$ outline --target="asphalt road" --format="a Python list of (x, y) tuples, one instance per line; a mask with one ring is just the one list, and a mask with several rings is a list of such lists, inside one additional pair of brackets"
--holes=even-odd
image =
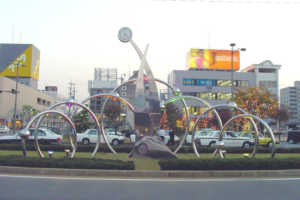
[(28, 176), (20, 176), (0, 175), (0, 188), (1, 200), (28, 199), (33, 200), (37, 199), (50, 200), (56, 199), (73, 200), (99, 199), (122, 200), (126, 199), (135, 200), (148, 200), (158, 199), (162, 200), (173, 199), (206, 199), (204, 200), (212, 199), (233, 200), (237, 199), (248, 200), (274, 200), (278, 199), (293, 200), (298, 199), (300, 195), (299, 184), (300, 186), (300, 178), (252, 179), (160, 179), (121, 179), (87, 178), (54, 177)]

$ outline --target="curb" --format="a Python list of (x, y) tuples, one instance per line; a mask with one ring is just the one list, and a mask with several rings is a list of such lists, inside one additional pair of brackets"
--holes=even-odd
[(14, 167), (0, 166), (0, 173), (20, 174), (33, 175), (63, 176), (82, 176), (105, 177), (112, 177), (135, 178), (204, 178), (239, 177), (283, 177), (300, 176), (300, 169), (290, 170), (249, 170), (227, 171), (165, 171), (145, 171), (127, 170), (129, 171), (121, 170), (107, 170), (73, 169), (44, 168), (34, 168), (18, 167)]

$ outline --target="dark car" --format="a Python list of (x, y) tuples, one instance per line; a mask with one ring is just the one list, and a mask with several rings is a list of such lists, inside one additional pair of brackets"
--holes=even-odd
[(289, 142), (291, 144), (297, 144), (295, 143), (300, 142), (300, 131), (298, 130), (290, 130), (289, 132), (288, 130), (287, 142)]
[(125, 137), (130, 138), (130, 135), (135, 134), (135, 131), (133, 130), (129, 131), (128, 130), (125, 134)]

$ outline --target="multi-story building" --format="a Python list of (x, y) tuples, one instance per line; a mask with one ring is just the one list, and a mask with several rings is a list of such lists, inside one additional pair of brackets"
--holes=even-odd
[[(58, 92), (58, 88), (55, 86), (45, 86), (45, 90), (38, 90), (45, 94), (49, 95), (49, 96), (53, 97), (53, 104), (55, 104), (62, 101), (66, 101), (67, 97), (62, 94)], [(54, 118), (50, 119), (50, 123), (49, 125), (49, 121), (47, 125), (50, 126), (62, 127), (65, 120), (60, 117), (52, 117)], [(52, 109), (61, 112), (65, 114), (67, 113), (67, 110), (65, 109), (69, 108), (65, 105), (59, 105)]]
[(15, 98), (15, 93), (9, 92), (16, 88), (17, 68), (17, 63), (19, 63), (19, 71), (18, 78), (19, 76), (18, 86), (16, 114), (16, 126), (19, 128), (23, 127), (32, 115), (24, 115), (24, 106), (29, 106), (37, 111), (41, 111), (52, 105), (54, 101), (53, 97), (38, 91), (38, 87), (40, 64), (40, 52), (33, 44), (0, 44), (0, 90), (5, 92), (0, 93), (0, 123), (9, 126), (13, 125)]
[(284, 124), (290, 128), (296, 127), (299, 123), (300, 126), (300, 81), (295, 81), (294, 83), (294, 87), (288, 87), (280, 89), (280, 104), (281, 104), (285, 105), (288, 109), (288, 110), (291, 115), (290, 119), (289, 121), (284, 123)]
[[(171, 85), (180, 89), (182, 95), (186, 95), (195, 96), (205, 100), (212, 105), (225, 104), (231, 102), (231, 95), (232, 89), (231, 78), (233, 81), (233, 93), (242, 88), (255, 87), (260, 86), (264, 90), (268, 88), (273, 94), (274, 99), (278, 99), (279, 95), (278, 72), (281, 66), (279, 65), (274, 65), (271, 61), (267, 60), (259, 64), (254, 64), (238, 72), (238, 69), (233, 70), (233, 73), (230, 68), (224, 69), (199, 69), (179, 70), (175, 70), (170, 73), (168, 77), (168, 83)], [(198, 113), (201, 110), (206, 108), (205, 104), (191, 100), (186, 100), (189, 109), (189, 113)], [(166, 96), (172, 97), (170, 89)], [(191, 117), (196, 117), (192, 114)]]
[[(117, 69), (115, 68), (95, 68), (94, 71), (94, 80), (89, 80), (88, 83), (88, 91), (90, 94), (90, 96), (93, 96), (97, 94), (109, 94), (118, 86), (117, 77)], [(98, 121), (101, 117), (101, 112), (104, 101), (108, 98), (104, 97), (99, 97), (92, 99), (90, 102), (89, 107), (93, 113), (94, 113)], [(106, 118), (104, 118), (105, 125), (107, 125), (106, 122)], [(119, 100), (117, 103), (119, 104)]]

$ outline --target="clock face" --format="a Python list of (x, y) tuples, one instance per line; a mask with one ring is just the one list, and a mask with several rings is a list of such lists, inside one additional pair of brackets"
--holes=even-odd
[(132, 32), (130, 28), (126, 27), (122, 27), (119, 31), (118, 33), (118, 37), (120, 41), (125, 42), (127, 42), (131, 40), (132, 38)]

